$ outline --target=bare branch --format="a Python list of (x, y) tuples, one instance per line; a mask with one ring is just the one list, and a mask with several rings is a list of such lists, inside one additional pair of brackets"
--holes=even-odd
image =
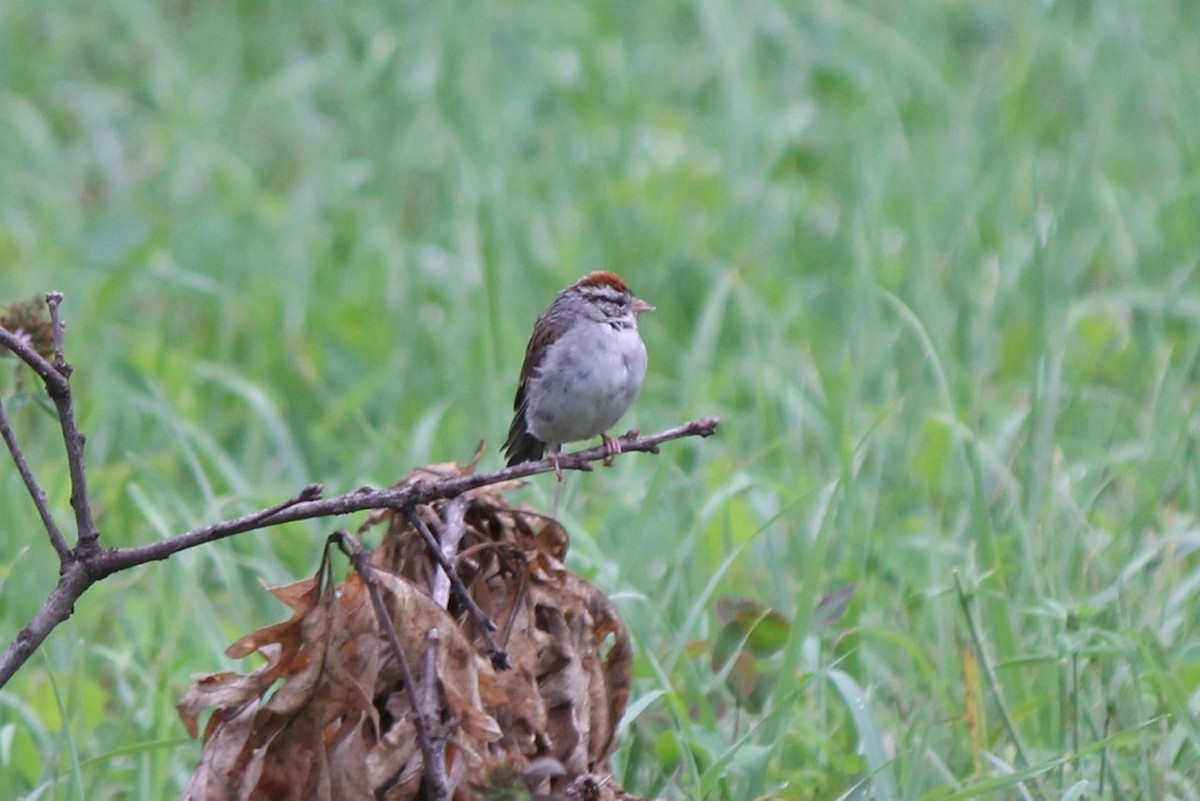
[(51, 327), (53, 354), (54, 359), (53, 365), (64, 377), (69, 378), (72, 371), (72, 367), (64, 360), (63, 337), (63, 332), (65, 325), (62, 321), (59, 314), (59, 308), (64, 296), (61, 291), (50, 291), (44, 296), (51, 318)]
[[(374, 575), (370, 552), (366, 551), (356, 537), (340, 528), (329, 537), (348, 557), (364, 583), (372, 602), (378, 623), (385, 633), (394, 657), (397, 661), (414, 714), (414, 723), (419, 747), (423, 757), (428, 798), (443, 801), (449, 798), (448, 783), (446, 775), (444, 753), (434, 734), (437, 723), (436, 703), (425, 705), (426, 693), (419, 691), (410, 665), (399, 640), (392, 617), (385, 605)], [(436, 684), (436, 671), (430, 669), (425, 678), (432, 684)], [(431, 629), (433, 640), (431, 648), (436, 645), (436, 630)]]
[(96, 527), (88, 493), (84, 456), (85, 438), (78, 428), (69, 380), (73, 369), (63, 358), (63, 331), (64, 325), (59, 316), (59, 307), (64, 295), (56, 290), (46, 294), (45, 299), (51, 315), (54, 357), (53, 366), (55, 373), (63, 378), (61, 382), (46, 382), (47, 391), (56, 406), (67, 454), (68, 468), (71, 480), (71, 491), (70, 502), (75, 514), (77, 530), (76, 551), (77, 555), (84, 555), (98, 550), (99, 531)]
[(10, 427), (2, 397), (0, 397), (0, 434), (8, 448), (19, 473), (35, 505), (51, 543), (58, 555), (61, 564), (70, 557), (70, 550), (50, 510), (45, 492), (37, 482)]
[(8, 645), (0, 659), (0, 688), (4, 685), (38, 648), (52, 630), (72, 615), (75, 602), (94, 582), (82, 562), (73, 559), (64, 563), (58, 582), (39, 610)]
[(477, 605), (439, 544), (420, 517), (412, 507), (406, 507), (403, 511), (410, 522), (423, 538), (427, 548), (448, 577), (456, 595), (479, 627), (490, 660), (497, 671), (510, 668), (507, 653), (496, 645), (491, 635), (496, 629), (496, 625)]
[[(159, 561), (185, 550), (249, 531), (301, 520), (347, 514), (365, 509), (384, 508), (386, 504), (374, 503), (384, 491), (363, 487), (346, 494), (326, 499), (310, 499), (302, 492), (282, 504), (196, 529), (170, 538), (139, 546), (102, 550), (94, 560), (101, 574), (106, 575), (153, 561)], [(310, 485), (309, 489), (314, 487), (320, 489), (320, 485)]]
[(15, 354), (19, 359), (30, 367), (46, 384), (48, 392), (53, 387), (69, 391), (69, 386), (66, 377), (55, 368), (52, 364), (36, 351), (32, 345), (23, 337), (0, 326), (0, 344)]
[[(410, 695), (420, 700), (414, 700), (414, 709), (418, 719), (423, 719), (431, 726), (437, 725), (439, 708), (437, 688), (439, 683), (436, 665), (437, 650), (440, 638), (437, 628), (430, 628), (426, 633), (426, 645), (423, 676), (424, 684), (419, 693), (410, 684)], [(433, 739), (437, 741), (425, 765), (425, 774), (428, 789), (427, 798), (431, 801), (446, 801), (450, 798), (444, 742), (445, 737), (444, 732)]]
[[(442, 516), (443, 520), (439, 540), (439, 550), (448, 559), (458, 553), (460, 541), (466, 532), (465, 519), (466, 501), (461, 495), (445, 504)], [(451, 589), (450, 579), (447, 573), (439, 568), (433, 578), (430, 591), (435, 602), (443, 608), (447, 608)]]
[[(139, 546), (101, 551), (95, 561), (97, 568), (105, 575), (152, 561), (164, 559), (178, 552), (247, 531), (306, 519), (342, 515), (360, 511), (387, 508), (399, 509), (451, 498), (481, 487), (553, 471), (552, 460), (544, 459), (516, 465), (492, 472), (472, 474), (437, 480), (418, 479), (380, 490), (364, 487), (336, 497), (318, 500), (299, 500), (286, 503), (277, 511), (269, 509), (207, 526), (164, 540)], [(713, 434), (719, 422), (718, 418), (705, 418), (641, 438), (634, 431), (620, 438), (622, 453), (658, 452), (658, 446), (668, 441), (694, 436), (706, 437)], [(603, 446), (599, 446), (559, 456), (560, 466), (570, 469), (580, 469), (579, 465), (603, 460), (607, 454)]]
[(48, 292), (45, 298), (51, 314), (54, 357), (53, 364), (36, 352), (32, 346), (13, 333), (0, 328), (0, 342), (34, 370), (44, 382), (47, 393), (55, 404), (67, 453), (68, 468), (71, 479), (71, 504), (75, 513), (77, 532), (77, 547), (82, 552), (97, 550), (99, 533), (95, 525), (88, 494), (83, 454), (85, 438), (77, 427), (69, 380), (73, 368), (62, 359), (62, 322), (57, 311), (63, 297), (62, 292)]

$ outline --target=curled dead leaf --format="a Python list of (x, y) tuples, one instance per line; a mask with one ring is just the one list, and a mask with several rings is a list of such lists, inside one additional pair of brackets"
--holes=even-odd
[[(440, 568), (404, 514), (393, 510), (374, 512), (365, 527), (386, 524), (387, 531), (372, 557), (373, 571), (418, 692), (436, 693), (436, 741), (444, 751), (446, 779), (455, 801), (486, 798), (507, 787), (561, 798), (630, 799), (613, 781), (607, 761), (616, 745), (616, 728), (630, 696), (632, 654), (628, 632), (611, 601), (595, 586), (564, 568), (569, 539), (560, 524), (532, 510), (508, 506), (501, 496), (506, 487), (484, 487), (459, 497), (463, 533), (452, 559), (474, 603), (497, 625), (496, 644), (506, 651), (511, 670), (497, 670), (487, 656), (480, 627), (454, 593), (443, 608), (429, 594)], [(211, 708), (200, 762), (183, 796), (190, 801), (221, 799), (382, 799), (408, 801), (421, 797), (424, 758), (417, 744), (414, 704), (374, 612), (365, 583), (355, 572), (335, 585), (327, 561), (315, 576), (270, 591), (294, 611), (290, 619), (244, 635), (227, 650), (235, 658), (258, 654), (266, 663), (246, 673), (224, 672), (198, 676), (178, 706), (182, 720), (195, 737), (202, 711)], [(416, 470), (405, 481), (421, 481), (469, 472), (473, 467), (442, 464)], [(445, 503), (418, 508), (424, 524), (438, 537), (444, 527)]]

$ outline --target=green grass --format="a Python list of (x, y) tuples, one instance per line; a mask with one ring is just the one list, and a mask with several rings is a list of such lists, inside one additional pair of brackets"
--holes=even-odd
[[(651, 374), (629, 422), (649, 431), (711, 412), (724, 417), (719, 436), (570, 480), (565, 503), (575, 565), (617, 597), (637, 640), (635, 704), (618, 756), (618, 777), (631, 792), (687, 799), (1195, 798), (1200, 776), (1200, 536), (1200, 237), (1200, 7), (1188, 2), (770, 2), (225, 4), (110, 0), (0, 5), (0, 299), (17, 300), (61, 288), (94, 496), (106, 543), (141, 543), (285, 498), (312, 480), (335, 492), (394, 481), (419, 463), (469, 458), (482, 437), (493, 467), (532, 318), (560, 287), (589, 269), (614, 268), (660, 310), (644, 320)], [(231, 667), (222, 649), (241, 633), (285, 614), (259, 587), (312, 572), (331, 520), (254, 533), (117, 576), (96, 587), (0, 695), (0, 798), (162, 798), (177, 795), (198, 755), (173, 710), (192, 673)], [(7, 643), (56, 579), (50, 549), (13, 468), (0, 466), (0, 636)], [(64, 521), (69, 493), (56, 428), (25, 375), (2, 362), (0, 384), (28, 454)], [(718, 600), (747, 597), (777, 611), (770, 628), (718, 615)], [(542, 478), (524, 496), (548, 507), (552, 484)], [(738, 666), (711, 658), (717, 645), (745, 653)], [(844, 590), (844, 611), (817, 604)]]

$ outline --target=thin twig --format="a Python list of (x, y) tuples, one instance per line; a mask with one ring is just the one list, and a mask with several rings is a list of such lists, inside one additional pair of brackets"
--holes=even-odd
[[(424, 694), (419, 692), (412, 670), (399, 640), (392, 617), (388, 611), (374, 576), (369, 553), (354, 536), (344, 529), (338, 529), (329, 538), (345, 553), (362, 579), (371, 599), (378, 622), (384, 632), (400, 669), (407, 693), (414, 712), (414, 723), (419, 747), (424, 759), (427, 797), (441, 801), (450, 798), (444, 764), (444, 754), (439, 754), (440, 749), (436, 747), (432, 730), (436, 722), (436, 704), (432, 713), (422, 700)], [(436, 670), (428, 670), (427, 681), (435, 682)]]
[(406, 507), (402, 510), (412, 525), (420, 534), (424, 540), (427, 548), (449, 578), (454, 592), (479, 627), (491, 663), (498, 670), (508, 669), (510, 665), (506, 652), (498, 647), (491, 636), (491, 632), (496, 630), (496, 625), (477, 605), (451, 563), (443, 552), (439, 544), (420, 517), (412, 507)]
[(57, 310), (63, 298), (62, 292), (50, 292), (44, 297), (51, 313), (54, 361), (50, 363), (20, 337), (4, 329), (0, 329), (0, 342), (34, 370), (44, 382), (47, 393), (55, 403), (67, 453), (68, 469), (71, 480), (71, 504), (75, 512), (77, 531), (77, 549), (80, 554), (97, 550), (99, 533), (94, 522), (87, 486), (83, 455), (85, 440), (76, 423), (69, 379), (73, 368), (63, 360), (62, 345), (63, 324)]
[(63, 358), (63, 323), (58, 312), (64, 295), (56, 290), (46, 294), (45, 299), (51, 315), (54, 357), (53, 366), (56, 373), (63, 377), (62, 384), (46, 382), (47, 391), (56, 406), (67, 454), (68, 469), (71, 481), (70, 503), (75, 513), (76, 523), (76, 554), (81, 556), (98, 551), (99, 532), (95, 524), (88, 491), (84, 455), (86, 439), (78, 428), (69, 380), (73, 369)]
[(426, 644), (424, 668), (424, 681), (422, 689), (422, 706), (427, 714), (437, 714), (437, 682), (436, 659), (437, 648), (440, 640), (438, 629), (432, 626), (426, 633)]
[(96, 581), (88, 573), (84, 561), (72, 558), (61, 567), (59, 580), (39, 610), (11, 641), (0, 658), (0, 688), (4, 685), (38, 648), (52, 630), (72, 614), (75, 602)]
[(64, 297), (62, 291), (51, 291), (45, 294), (45, 299), (51, 318), (52, 350), (54, 359), (53, 365), (64, 377), (69, 378), (73, 368), (64, 360), (63, 335), (65, 325), (60, 318), (59, 307)]
[(31, 343), (21, 336), (4, 328), (0, 327), (0, 343), (31, 368), (43, 381), (47, 386), (48, 393), (52, 388), (62, 391), (69, 391), (69, 383), (67, 377), (57, 370), (54, 365), (35, 350)]
[[(0, 656), (0, 688), (7, 682), (41, 644), (55, 627), (71, 616), (75, 603), (91, 585), (113, 573), (153, 560), (129, 561), (127, 551), (135, 549), (104, 549), (81, 554), (77, 551), (69, 551), (66, 559), (61, 562), (59, 581), (39, 610), (22, 629)], [(309, 501), (314, 494), (319, 495), (321, 485), (310, 485), (286, 502), (227, 522), (240, 524), (239, 532), (271, 525), (264, 520), (285, 512), (291, 507)]]
[(298, 493), (286, 501), (244, 517), (248, 525), (260, 523), (285, 510), (303, 503), (319, 500), (324, 491), (322, 485), (314, 483), (306, 486)]
[[(481, 487), (553, 471), (553, 464), (548, 458), (539, 461), (523, 463), (497, 471), (430, 480), (421, 478), (384, 489), (361, 488), (336, 497), (293, 504), (271, 515), (266, 510), (193, 530), (170, 538), (139, 546), (106, 550), (97, 555), (95, 567), (106, 575), (152, 561), (161, 560), (181, 551), (247, 531), (308, 519), (348, 514), (360, 511), (387, 508), (401, 509), (455, 497)], [(651, 435), (630, 440), (623, 437), (623, 452), (657, 452), (657, 446), (672, 440), (695, 436), (707, 437), (713, 434), (719, 422), (718, 418), (705, 418)], [(575, 470), (574, 463), (600, 461), (607, 455), (604, 447), (596, 447), (560, 456), (560, 463)]]
[[(437, 688), (439, 683), (436, 665), (437, 650), (440, 638), (437, 628), (430, 628), (426, 634), (426, 644), (423, 679), (419, 703), (414, 701), (418, 717), (424, 719), (432, 730), (440, 720)], [(449, 785), (447, 773), (444, 737), (436, 734), (431, 738), (436, 741), (425, 767), (425, 774), (427, 781), (427, 798), (440, 800), (449, 799)], [(440, 732), (443, 728), (439, 725), (435, 728)]]
[(496, 631), (496, 625), (475, 603), (443, 548), (443, 544), (438, 541), (415, 509), (406, 506), (403, 512), (413, 527), (421, 536), (440, 568), (441, 573), (447, 577), (453, 590), (482, 628), (487, 631)]
[[(466, 532), (465, 523), (466, 500), (460, 496), (451, 500), (444, 505), (443, 519), (444, 523), (441, 529), (439, 540), (439, 550), (446, 559), (457, 553), (459, 544)], [(433, 579), (430, 592), (435, 602), (443, 608), (447, 608), (451, 587), (449, 575), (439, 567)]]
[(45, 492), (37, 482), (11, 429), (2, 397), (0, 397), (0, 435), (4, 440), (20, 475), (35, 505), (51, 543), (59, 557), (60, 564), (70, 557), (70, 550), (50, 510)]

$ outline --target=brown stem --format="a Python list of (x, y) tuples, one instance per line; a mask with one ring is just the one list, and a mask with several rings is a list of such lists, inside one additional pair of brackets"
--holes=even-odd
[[(421, 478), (385, 489), (361, 488), (332, 498), (285, 504), (279, 511), (266, 510), (204, 527), (163, 540), (134, 547), (103, 550), (97, 557), (97, 566), (107, 574), (149, 562), (164, 559), (178, 552), (243, 532), (306, 519), (347, 514), (360, 511), (387, 508), (399, 509), (455, 497), (477, 488), (553, 471), (553, 463), (547, 459), (515, 465), (497, 471), (430, 480)], [(668, 441), (693, 436), (707, 437), (713, 434), (719, 422), (718, 418), (706, 418), (644, 437), (625, 435), (622, 439), (622, 453), (658, 451), (658, 446)], [(602, 446), (560, 456), (560, 464), (571, 469), (579, 469), (578, 465), (602, 460), (607, 453)]]
[(38, 512), (51, 543), (59, 557), (60, 565), (71, 556), (70, 550), (55, 520), (50, 511), (46, 495), (36, 480), (28, 463), (10, 426), (2, 397), (0, 397), (0, 434), (9, 450), (10, 454)]
[(442, 550), (439, 544), (420, 517), (412, 507), (407, 507), (403, 510), (410, 522), (423, 538), (429, 551), (449, 578), (452, 588), (479, 628), (492, 665), (498, 670), (504, 670), (510, 667), (507, 654), (495, 644), (490, 632), (496, 631), (496, 625), (477, 605), (459, 576), (456, 570)]
[[(398, 637), (392, 617), (384, 603), (378, 584), (375, 579), (370, 554), (352, 534), (340, 528), (328, 538), (345, 553), (362, 579), (371, 599), (377, 620), (384, 633), (400, 669), (407, 694), (414, 712), (414, 723), (419, 747), (423, 756), (427, 798), (442, 801), (449, 798), (448, 781), (446, 775), (444, 753), (433, 733), (438, 721), (436, 695), (430, 703), (428, 693), (420, 690)], [(426, 682), (436, 684), (436, 670), (426, 668)], [(436, 630), (432, 630), (434, 646), (436, 643)]]
[(99, 531), (96, 527), (88, 493), (84, 455), (86, 439), (78, 428), (69, 380), (74, 369), (63, 359), (63, 324), (59, 315), (59, 306), (63, 298), (62, 292), (51, 291), (46, 294), (45, 299), (51, 315), (54, 358), (53, 365), (55, 372), (62, 376), (63, 382), (46, 382), (47, 392), (55, 404), (67, 453), (68, 470), (71, 481), (70, 503), (75, 513), (77, 532), (76, 553), (80, 555), (89, 554), (98, 550)]
[(68, 379), (72, 371), (72, 367), (64, 360), (63, 332), (66, 324), (60, 319), (59, 307), (64, 297), (62, 291), (50, 291), (44, 296), (51, 318), (52, 350), (54, 359), (53, 366)]

